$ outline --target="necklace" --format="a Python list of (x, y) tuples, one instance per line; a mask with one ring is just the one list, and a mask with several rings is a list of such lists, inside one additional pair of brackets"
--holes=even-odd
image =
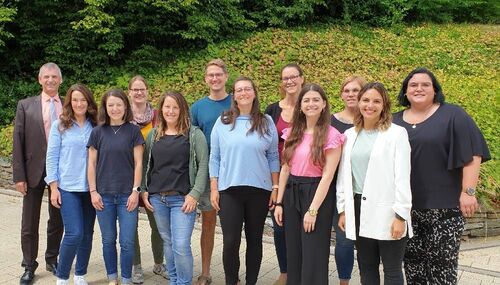
[(110, 125), (110, 126), (114, 133), (116, 135), (119, 130), (120, 130), (123, 125), (124, 124), (120, 125), (120, 126), (116, 131), (113, 127), (113, 126)]
[[(435, 109), (433, 108), (437, 105), (436, 104), (432, 104), (424, 113), (422, 117), (420, 117), (424, 119), (419, 120), (415, 120), (413, 124), (409, 123), (413, 126), (411, 126), (414, 130), (417, 126), (417, 124), (419, 124), (426, 120)], [(415, 115), (413, 114), (412, 114), (413, 116)], [(411, 109), (410, 110), (411, 112)]]

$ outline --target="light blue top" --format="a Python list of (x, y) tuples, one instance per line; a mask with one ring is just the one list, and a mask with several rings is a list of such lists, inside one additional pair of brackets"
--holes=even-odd
[(269, 130), (269, 134), (265, 134), (261, 137), (257, 131), (251, 133), (247, 133), (251, 126), (251, 121), (249, 116), (239, 116), (236, 120), (235, 128), (231, 130), (232, 124), (223, 124), (220, 118), (217, 119), (211, 134), (211, 149), (209, 165), (209, 171), (210, 177), (218, 177), (218, 187), (219, 191), (225, 190), (232, 186), (251, 186), (271, 191), (272, 185), (271, 172), (279, 172), (278, 139), (277, 131), (274, 123), (270, 116), (265, 115), (268, 122)]
[(371, 131), (367, 131), (362, 129), (357, 136), (351, 154), (351, 165), (353, 181), (353, 192), (356, 194), (362, 194), (363, 192), (364, 183), (368, 166), (374, 143), (379, 133), (378, 130)]
[(53, 122), (48, 140), (46, 163), (46, 174), (45, 181), (48, 185), (52, 182), (57, 181), (58, 187), (66, 191), (77, 192), (83, 192), (88, 191), (87, 172), (87, 143), (91, 132), (93, 128), (89, 120), (86, 120), (84, 126), (80, 127), (75, 121), (70, 128), (63, 131), (59, 131), (59, 119)]

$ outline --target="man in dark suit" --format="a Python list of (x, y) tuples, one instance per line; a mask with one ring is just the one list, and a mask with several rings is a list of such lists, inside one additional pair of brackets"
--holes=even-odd
[[(42, 199), (46, 185), (44, 181), (47, 143), (51, 123), (58, 118), (61, 113), (62, 107), (58, 92), (59, 87), (62, 82), (61, 71), (55, 63), (46, 63), (40, 68), (38, 80), (43, 89), (40, 95), (20, 100), (18, 103), (15, 120), (13, 140), (13, 179), (15, 183), (16, 190), (23, 195), (23, 204), (21, 228), (21, 242), (23, 254), (22, 266), (26, 269), (20, 280), (20, 284), (32, 284), (34, 273), (38, 266), (36, 259), (38, 252), (40, 211)], [(47, 248), (45, 253), (46, 269), (55, 274), (60, 243), (63, 232), (63, 225), (59, 209), (48, 203), (49, 215), (47, 230)]]

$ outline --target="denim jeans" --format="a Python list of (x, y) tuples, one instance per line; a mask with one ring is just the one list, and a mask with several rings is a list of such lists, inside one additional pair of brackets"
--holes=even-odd
[(163, 196), (159, 194), (151, 194), (149, 200), (154, 209), (153, 213), (157, 224), (158, 230), (163, 241), (164, 254), (166, 261), (166, 265), (171, 285), (176, 285), (191, 284), (193, 276), (193, 257), (191, 249), (191, 239), (196, 215), (196, 211), (186, 214), (181, 209), (185, 199), (184, 196), (179, 195), (171, 196)]
[(276, 222), (276, 221), (274, 217), (274, 211), (271, 211), (271, 216), (273, 224), (274, 236), (274, 241), (276, 253), (280, 270), (280, 273), (287, 273), (286, 251), (286, 247), (285, 232), (284, 226), (279, 226)]
[(353, 269), (354, 261), (354, 241), (346, 238), (345, 232), (340, 229), (338, 225), (339, 215), (335, 208), (334, 212), (333, 225), (336, 235), (335, 255), (335, 259), (338, 273), (338, 278), (341, 280), (350, 280)]
[(82, 276), (86, 274), (92, 247), (93, 232), (96, 214), (94, 207), (92, 206), (89, 192), (72, 192), (59, 189), (61, 196), (61, 214), (64, 226), (64, 236), (60, 246), (58, 266), (56, 276), (61, 279), (65, 280), (69, 279), (69, 274), (76, 254), (75, 275)]
[(120, 194), (114, 195), (105, 193), (102, 197), (104, 208), (102, 211), (96, 211), (99, 224), (102, 236), (103, 249), (103, 253), (107, 274), (109, 280), (114, 280), (118, 278), (117, 269), (117, 251), (116, 247), (117, 231), (117, 226), (116, 222), (118, 219), (119, 229), (120, 259), (122, 283), (129, 284), (131, 279), (132, 266), (134, 255), (135, 232), (138, 220), (138, 212), (137, 208), (130, 212), (128, 211), (126, 206), (129, 194)]

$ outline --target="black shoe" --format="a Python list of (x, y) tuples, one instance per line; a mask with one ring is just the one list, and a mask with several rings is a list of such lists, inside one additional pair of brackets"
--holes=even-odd
[(49, 272), (54, 273), (52, 274), (56, 275), (57, 265), (57, 263), (47, 263), (46, 266), (46, 270)]
[(28, 285), (32, 283), (34, 278), (34, 271), (26, 270), (20, 279), (20, 285)]

